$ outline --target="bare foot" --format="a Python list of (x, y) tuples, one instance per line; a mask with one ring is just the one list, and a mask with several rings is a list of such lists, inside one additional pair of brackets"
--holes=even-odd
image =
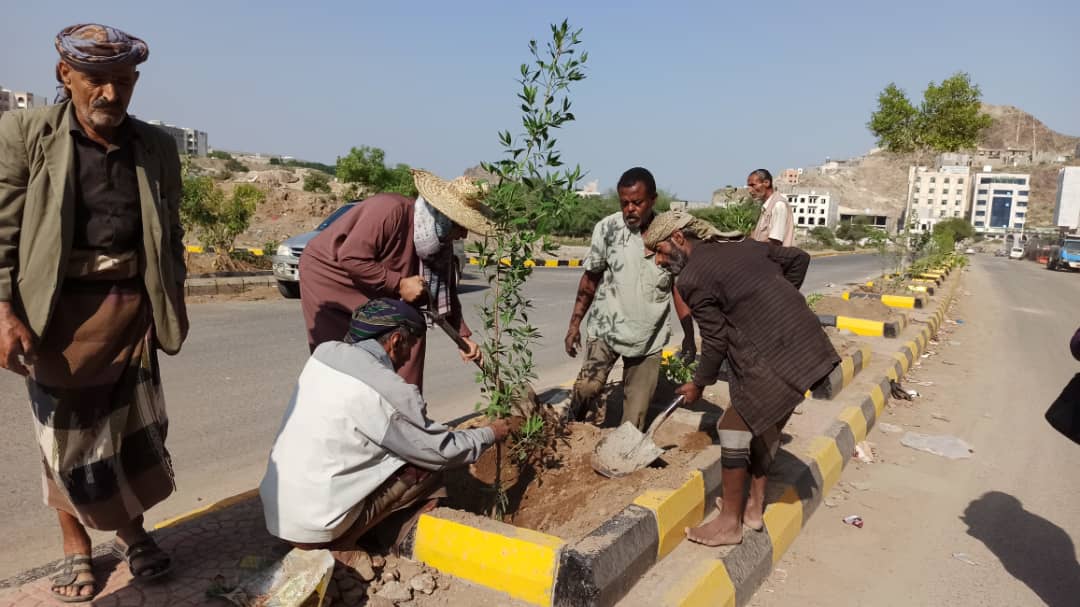
[(95, 578), (90, 568), (89, 549), (80, 553), (76, 552), (66, 555), (70, 556), (77, 555), (81, 557), (79, 561), (72, 566), (73, 578), (60, 575), (54, 576), (50, 592), (60, 597), (89, 597), (95, 594)]
[(687, 539), (696, 543), (711, 547), (729, 545), (735, 545), (741, 543), (743, 535), (741, 525), (737, 524), (732, 526), (725, 521), (721, 515), (706, 523), (685, 530)]
[(763, 512), (763, 503), (755, 500), (751, 494), (746, 504), (743, 515), (743, 524), (752, 530), (760, 532), (764, 529)]

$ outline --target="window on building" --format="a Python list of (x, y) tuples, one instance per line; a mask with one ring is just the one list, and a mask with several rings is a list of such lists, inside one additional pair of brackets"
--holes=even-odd
[(1016, 229), (1021, 229), (1024, 227), (1024, 223), (1022, 222), (1018, 222), (1013, 224), (1013, 228)]
[(947, 201), (946, 199), (942, 199), (941, 201), (941, 205), (943, 206), (947, 205)]
[(960, 211), (956, 210), (958, 211), (954, 211), (953, 216), (956, 217), (960, 217), (961, 214)]
[(1018, 192), (1019, 197), (1020, 196), (1028, 196), (1029, 194), (1029, 190), (1022, 190)]
[(818, 225), (822, 225), (822, 226), (826, 224), (826, 222), (825, 218), (821, 217), (823, 218), (819, 218), (818, 223)]
[(986, 215), (986, 211), (982, 210), (977, 210), (979, 211), (975, 211), (975, 216), (978, 217), (983, 217)]
[(943, 182), (946, 184), (948, 184), (950, 183), (950, 179), (949, 177), (945, 177)]
[(935, 189), (934, 188), (930, 188), (929, 191), (930, 194), (934, 194), (935, 193)]
[(930, 177), (929, 182), (931, 183), (935, 183), (936, 179), (935, 177)]
[(919, 186), (915, 186), (914, 191), (916, 193), (920, 193), (920, 191), (921, 191)]
[(821, 208), (820, 210), (820, 214), (824, 215), (826, 213), (826, 209), (825, 208)]
[(945, 217), (946, 215), (946, 209), (945, 211), (944, 209), (939, 211), (939, 217)]
[(987, 177), (982, 177), (984, 178), (980, 178), (979, 184), (987, 184), (991, 183), (991, 178)]
[(1014, 192), (1010, 190), (993, 190), (993, 195), (998, 196), (1011, 196)]
[(954, 206), (961, 206), (962, 202), (960, 199), (957, 199), (954, 204)]
[(977, 227), (983, 227), (985, 226), (985, 222), (981, 221), (977, 221), (973, 224)]
[(1026, 208), (1029, 204), (1025, 201), (1018, 201), (1016, 204), (1017, 207), (1022, 208)]
[(979, 194), (984, 195), (988, 193), (988, 190), (984, 188), (981, 188), (977, 190), (977, 194)]
[(805, 225), (805, 219), (803, 216), (799, 216), (797, 219), (797, 224), (800, 225)]
[(977, 201), (977, 205), (980, 206), (985, 206), (986, 204), (986, 200), (984, 199), (980, 199)]
[(942, 194), (949, 194), (949, 190), (948, 188), (944, 188), (942, 191)]
[(1026, 215), (1026, 213), (1024, 212), (1017, 212), (1016, 215), (1016, 217), (1020, 219), (1024, 219)]
[(962, 185), (964, 182), (964, 178), (960, 177), (959, 179), (958, 177), (957, 183)]

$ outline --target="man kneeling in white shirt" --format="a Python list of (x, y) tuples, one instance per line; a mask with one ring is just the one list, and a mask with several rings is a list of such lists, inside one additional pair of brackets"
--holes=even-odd
[(507, 422), (499, 419), (487, 427), (453, 431), (426, 418), (426, 405), (418, 389), (394, 373), (407, 360), (414, 342), (426, 332), (425, 320), (415, 308), (399, 300), (383, 298), (367, 302), (356, 310), (344, 341), (329, 341), (317, 347), (302, 371), (271, 453), (260, 491), (267, 528), (271, 534), (301, 549), (355, 550), (359, 539), (392, 513), (423, 503), (422, 511), (434, 506), (437, 498), (445, 495), (441, 471), (474, 463), (486, 448), (505, 439), (510, 431)]

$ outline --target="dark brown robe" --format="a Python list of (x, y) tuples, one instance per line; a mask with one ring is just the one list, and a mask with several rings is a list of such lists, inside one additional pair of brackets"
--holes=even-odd
[[(352, 313), (356, 308), (373, 298), (383, 297), (400, 298), (397, 288), (400, 279), (419, 274), (420, 262), (413, 241), (413, 218), (415, 199), (396, 194), (382, 193), (364, 200), (321, 232), (306, 245), (299, 264), (302, 307), (311, 351), (324, 342), (343, 339), (348, 329)], [(420, 339), (412, 351), (410, 360), (397, 372), (402, 378), (422, 389), (426, 339)], [(472, 335), (463, 319), (461, 305), (456, 292), (451, 294), (451, 312), (448, 320), (464, 338)]]
[(748, 239), (737, 242), (696, 242), (688, 262), (675, 283), (699, 326), (703, 344), (702, 356), (693, 381), (700, 386), (716, 383), (721, 364), (728, 358), (731, 369), (729, 385), (732, 404), (756, 436), (785, 419), (804, 398), (805, 391), (830, 372), (841, 360), (799, 290), (809, 264), (809, 255), (797, 248), (775, 247)]

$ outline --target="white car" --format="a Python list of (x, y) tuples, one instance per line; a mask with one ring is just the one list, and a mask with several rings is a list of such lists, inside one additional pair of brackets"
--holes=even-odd
[(1024, 249), (1021, 247), (1013, 247), (1009, 253), (1009, 258), (1017, 260), (1022, 259), (1024, 255)]

